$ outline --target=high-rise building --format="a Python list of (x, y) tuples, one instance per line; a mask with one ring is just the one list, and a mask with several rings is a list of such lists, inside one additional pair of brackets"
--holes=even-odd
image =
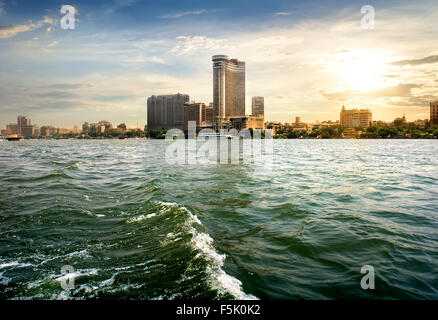
[(185, 130), (188, 130), (188, 121), (192, 121), (196, 122), (196, 130), (200, 130), (199, 129), (203, 120), (203, 108), (205, 111), (205, 104), (203, 103), (190, 102), (185, 104), (184, 109), (184, 120)]
[[(22, 135), (22, 128), (31, 126), (31, 121), (25, 116), (18, 116), (17, 119), (17, 123), (15, 124), (8, 124), (7, 127), (7, 131), (8, 129), (11, 133), (10, 134)], [(29, 127), (26, 131), (26, 134), (29, 133)]]
[(103, 131), (105, 132), (109, 131), (113, 128), (112, 124), (108, 121), (104, 120), (99, 122), (99, 126), (103, 127), (104, 128)]
[(6, 130), (4, 130), (2, 135), (16, 135), (20, 136), (29, 137), (36, 136), (39, 132), (38, 127), (35, 125), (31, 125), (31, 123), (30, 119), (25, 116), (18, 116), (17, 119), (17, 123), (8, 124)]
[(206, 125), (210, 124), (211, 125), (214, 119), (214, 106), (211, 102), (208, 106), (204, 106), (203, 109), (203, 124)]
[(264, 97), (263, 97), (255, 96), (257, 97), (252, 97), (252, 115), (264, 115)]
[(22, 126), (21, 127), (21, 135), (24, 137), (32, 137), (38, 134), (38, 130), (37, 126), (33, 125), (24, 125)]
[(148, 98), (147, 103), (147, 126), (149, 130), (156, 130), (177, 128), (178, 129), (184, 129), (184, 104), (189, 101), (189, 95), (185, 94), (178, 94), (180, 93), (172, 95), (162, 95), (156, 96), (154, 95)]
[(184, 120), (185, 130), (188, 130), (188, 121), (196, 121), (196, 130), (199, 131), (202, 126), (210, 126), (213, 121), (213, 106), (211, 105), (207, 106), (203, 103), (197, 102), (187, 102), (184, 107)]
[(438, 101), (434, 102), (431, 102), (430, 105), (430, 122), (433, 124), (438, 125)]
[(340, 115), (340, 125), (344, 126), (348, 128), (353, 128), (359, 126), (363, 126), (361, 127), (366, 128), (370, 126), (372, 122), (372, 112), (368, 109), (359, 109), (361, 110), (355, 109), (347, 110), (346, 111), (345, 106), (343, 106)]
[(29, 119), (25, 116), (18, 116), (17, 119), (17, 124), (21, 127), (26, 126), (30, 126), (31, 124), (30, 119)]
[(84, 133), (88, 133), (90, 130), (90, 126), (88, 122), (85, 122), (82, 126), (82, 132)]
[(225, 55), (216, 55), (212, 57), (213, 65), (213, 93), (214, 115), (214, 121), (219, 123), (228, 121), (231, 116), (245, 116), (245, 62), (234, 59), (230, 59)]

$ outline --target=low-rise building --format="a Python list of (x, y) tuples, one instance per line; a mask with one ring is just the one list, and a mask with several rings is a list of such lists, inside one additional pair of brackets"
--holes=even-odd
[(359, 126), (363, 126), (361, 127), (366, 128), (370, 126), (372, 122), (372, 112), (368, 109), (355, 109), (347, 110), (346, 111), (345, 106), (343, 106), (340, 115), (340, 124), (348, 128), (353, 128)]
[(118, 129), (119, 129), (123, 132), (127, 131), (127, 127), (125, 123), (122, 123), (118, 125), (117, 128)]
[(42, 126), (40, 129), (40, 135), (44, 137), (48, 137), (57, 134), (57, 128), (56, 128), (52, 126)]
[(10, 131), (11, 132), (10, 134), (22, 135), (21, 134), (21, 127), (17, 124), (8, 124), (6, 129)]
[(262, 115), (246, 115), (248, 116), (244, 116), (230, 117), (231, 128), (233, 128), (239, 131), (243, 129), (257, 129), (264, 130), (264, 116)]
[(12, 134), (10, 130), (8, 129), (1, 129), (1, 136), (5, 137), (8, 136)]

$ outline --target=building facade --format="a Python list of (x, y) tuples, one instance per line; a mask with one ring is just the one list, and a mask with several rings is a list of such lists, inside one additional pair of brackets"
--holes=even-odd
[(156, 130), (177, 128), (183, 130), (184, 128), (184, 104), (189, 101), (189, 95), (185, 94), (178, 94), (180, 93), (172, 95), (162, 95), (156, 96), (154, 95), (148, 98), (147, 103), (147, 126), (149, 130)]
[(184, 130), (188, 130), (188, 121), (192, 121), (196, 122), (196, 130), (198, 131), (203, 121), (203, 108), (205, 111), (205, 104), (203, 103), (189, 102), (191, 103), (186, 103), (184, 107)]
[(204, 126), (211, 126), (213, 119), (213, 106), (211, 105), (207, 106), (203, 103), (197, 102), (189, 102), (184, 105), (184, 130), (188, 130), (188, 121), (196, 121), (196, 130), (198, 131)]
[(53, 135), (57, 134), (57, 129), (55, 127), (51, 126), (42, 126), (40, 129), (40, 135), (44, 137), (52, 136)]
[(264, 97), (255, 96), (257, 97), (252, 97), (252, 115), (263, 115), (264, 117)]
[(18, 116), (17, 119), (17, 123), (20, 127), (29, 126), (31, 125), (30, 119), (29, 119), (25, 116)]
[(216, 55), (212, 57), (213, 65), (213, 94), (214, 116), (214, 121), (219, 123), (228, 121), (231, 116), (245, 116), (245, 62), (234, 59), (230, 59), (225, 55)]
[(243, 129), (257, 129), (264, 130), (264, 116), (262, 115), (252, 115), (248, 116), (236, 117), (231, 117), (229, 120), (231, 124), (231, 128), (241, 131)]
[(85, 122), (82, 126), (82, 133), (86, 134), (89, 133), (90, 127), (89, 123), (87, 122)]
[(340, 115), (340, 125), (344, 126), (348, 128), (353, 128), (359, 126), (363, 126), (361, 127), (366, 128), (370, 126), (372, 122), (372, 112), (368, 109), (355, 109), (347, 110), (346, 111), (345, 106), (343, 106)]
[(10, 131), (11, 132), (10, 134), (22, 135), (21, 134), (21, 127), (17, 124), (8, 124), (6, 129)]
[(21, 127), (21, 135), (24, 137), (32, 137), (38, 135), (38, 130), (37, 126), (31, 125), (25, 125)]
[(431, 124), (438, 125), (438, 101), (434, 102), (431, 102), (430, 105), (430, 120)]
[(17, 119), (17, 123), (8, 124), (6, 128), (6, 130), (4, 130), (4, 134), (13, 135), (15, 135), (29, 137), (36, 135), (38, 130), (37, 126), (31, 125), (31, 123), (30, 119), (25, 116), (18, 116)]

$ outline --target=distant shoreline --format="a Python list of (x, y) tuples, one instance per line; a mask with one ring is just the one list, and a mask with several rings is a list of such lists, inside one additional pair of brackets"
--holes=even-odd
[[(388, 137), (384, 138), (380, 137), (379, 138), (361, 137), (334, 137), (326, 138), (308, 137), (298, 138), (276, 137), (274, 136), (273, 140), (434, 140), (438, 139), (438, 137), (420, 137), (416, 138), (412, 137)], [(44, 138), (25, 138), (19, 141), (35, 141), (58, 140), (166, 140), (163, 138), (139, 137), (126, 138), (122, 139), (116, 138), (75, 138), (69, 137), (63, 138), (48, 137)], [(7, 141), (4, 137), (1, 140)]]

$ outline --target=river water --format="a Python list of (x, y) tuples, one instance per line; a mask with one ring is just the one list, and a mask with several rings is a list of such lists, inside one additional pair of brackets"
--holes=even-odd
[[(222, 164), (213, 161), (199, 165), (174, 165), (166, 163), (165, 152), (171, 142), (155, 140), (49, 140), (41, 141), (0, 142), (0, 299), (85, 299), (89, 298), (142, 299), (438, 299), (438, 144), (436, 140), (274, 140), (272, 170), (260, 175), (252, 163)], [(375, 273), (375, 289), (364, 290), (361, 286), (361, 267), (371, 265)]]

